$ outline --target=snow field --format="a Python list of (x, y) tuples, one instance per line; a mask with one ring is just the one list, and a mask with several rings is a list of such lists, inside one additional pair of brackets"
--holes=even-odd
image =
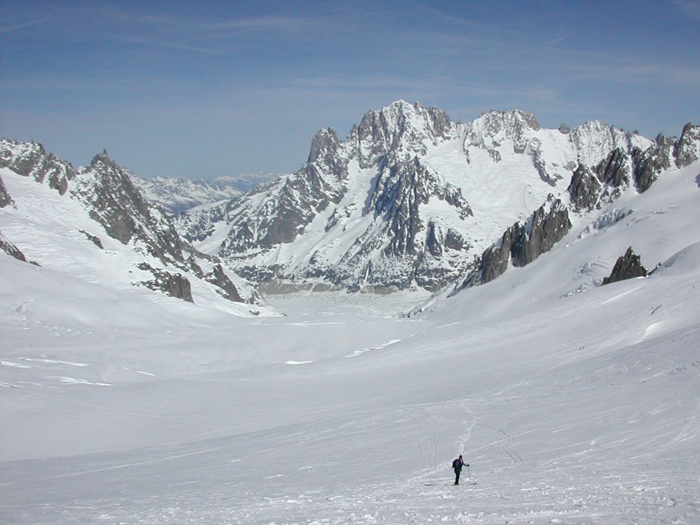
[[(0, 257), (0, 414), (0, 522), (10, 524), (159, 523), (302, 524), (491, 523), (643, 524), (700, 522), (700, 488), (697, 471), (700, 457), (700, 234), (698, 164), (669, 175), (636, 200), (632, 214), (582, 239), (577, 235), (588, 226), (585, 216), (556, 248), (522, 269), (511, 269), (492, 283), (433, 300), (420, 316), (396, 317), (420, 298), (408, 294), (385, 297), (315, 294), (269, 299), (286, 317), (245, 319), (167, 298), (160, 302), (67, 275), (57, 267), (40, 269), (7, 257)], [(651, 277), (597, 286), (630, 243), (648, 267), (664, 263)], [(451, 460), (460, 452), (471, 465), (462, 486), (452, 487)]]

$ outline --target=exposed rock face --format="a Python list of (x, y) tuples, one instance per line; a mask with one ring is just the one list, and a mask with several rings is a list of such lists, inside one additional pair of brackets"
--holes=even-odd
[(528, 223), (515, 227), (514, 241), (511, 253), (514, 266), (521, 267), (530, 263), (543, 254), (551, 250), (554, 245), (566, 235), (571, 227), (568, 210), (559, 199), (551, 203), (547, 203), (535, 211)]
[[(347, 162), (335, 156), (334, 152), (338, 146), (333, 130), (323, 130), (316, 135), (309, 158), (314, 160), (297, 172), (269, 186), (265, 186), (246, 200), (232, 202), (226, 207), (225, 216), (230, 222), (230, 234), (221, 247), (219, 254), (234, 259), (241, 252), (250, 251), (254, 253), (272, 249), (275, 245), (291, 243), (299, 236), (316, 216), (324, 211), (332, 203), (338, 203), (344, 191), (344, 181), (347, 175)], [(198, 231), (197, 234), (202, 237), (204, 232)]]
[(602, 284), (604, 285), (623, 280), (639, 277), (646, 277), (649, 273), (641, 263), (641, 258), (633, 252), (632, 248), (630, 246), (624, 255), (617, 260), (610, 276), (604, 279)]
[(226, 274), (221, 264), (217, 264), (204, 278), (209, 282), (217, 286), (218, 291), (221, 295), (230, 300), (236, 302), (244, 302), (237, 288)]
[(88, 240), (89, 240), (96, 246), (101, 249), (104, 249), (103, 245), (99, 237), (96, 236), (90, 233), (83, 230), (79, 231), (84, 234)]
[(648, 190), (662, 172), (676, 166), (681, 168), (697, 159), (696, 153), (700, 151), (700, 133), (697, 128), (689, 124), (684, 127), (682, 138), (677, 141), (658, 135), (653, 145), (644, 149), (634, 145), (628, 152), (619, 147), (615, 148), (608, 156), (592, 168), (584, 164), (579, 164), (572, 175), (568, 190), (573, 210), (577, 212), (597, 209), (616, 200), (632, 183), (640, 194)]
[[(416, 236), (425, 229), (419, 214), (420, 205), (426, 205), (433, 196), (458, 210), (461, 218), (473, 215), (471, 208), (462, 195), (461, 190), (448, 183), (414, 157), (412, 161), (396, 164), (379, 176), (368, 203), (365, 213), (373, 213), (375, 217), (382, 217), (386, 223), (389, 237), (387, 244), (384, 248), (384, 252), (389, 255), (395, 254), (399, 255), (416, 254), (418, 249), (422, 250), (424, 242), (418, 243)], [(432, 241), (434, 252), (436, 249), (435, 224), (433, 223)]]
[[(68, 164), (45, 152), (41, 145), (2, 140), (0, 144), (0, 156), (3, 166), (14, 172), (11, 176), (32, 176), (37, 182), (58, 190), (61, 199), (69, 199), (79, 204), (70, 206), (70, 210), (80, 210), (82, 224), (88, 217), (94, 221), (95, 228), (77, 230), (100, 250), (104, 249), (104, 239), (116, 239), (127, 250), (133, 250), (136, 268), (152, 276), (132, 282), (193, 303), (192, 282), (197, 282), (199, 290), (211, 290), (214, 296), (218, 295), (231, 301), (252, 304), (264, 304), (259, 294), (231, 271), (225, 269), (223, 261), (201, 253), (185, 242), (180, 236), (175, 225), (161, 209), (147, 201), (133, 182), (133, 176), (109, 157), (106, 151), (95, 157), (89, 166), (75, 170)], [(20, 259), (21, 251), (7, 240), (3, 245), (3, 250)], [(3, 183), (0, 187), (0, 201), (12, 203), (12, 198)]]
[(521, 267), (528, 264), (544, 253), (548, 252), (554, 245), (566, 235), (571, 227), (567, 209), (559, 199), (544, 205), (534, 212), (530, 219), (524, 223), (517, 223), (506, 230), (499, 242), (487, 249), (476, 262), (473, 269), (458, 289), (487, 283), (502, 275), (508, 268), (510, 264), (516, 267)]
[(568, 190), (570, 195), (574, 211), (583, 211), (601, 207), (617, 199), (630, 184), (631, 178), (631, 160), (629, 155), (620, 148), (615, 148), (599, 163), (593, 168), (580, 164), (573, 173)]
[(602, 197), (609, 202), (620, 196), (622, 187), (630, 186), (630, 165), (628, 156), (620, 148), (616, 148), (611, 152), (607, 158), (596, 167), (595, 171), (601, 184), (606, 188)]
[(71, 164), (60, 160), (53, 154), (47, 154), (41, 144), (20, 142), (7, 139), (0, 139), (0, 168), (8, 168), (17, 173), (24, 176), (30, 176), (40, 183), (47, 182), (49, 186), (63, 194), (67, 191), (69, 181), (75, 177), (76, 172)]
[(700, 158), (700, 126), (689, 123), (684, 126), (682, 134), (680, 138), (675, 145), (673, 153), (676, 163), (678, 167), (686, 167)]
[(136, 238), (146, 246), (150, 254), (167, 263), (184, 263), (180, 237), (172, 224), (160, 213), (152, 207), (135, 187), (129, 174), (115, 163), (106, 152), (95, 157), (90, 165), (80, 175), (72, 189), (72, 195), (85, 202), (89, 209), (91, 217), (102, 225), (110, 236), (125, 244)]
[[(689, 123), (678, 140), (659, 137), (654, 141), (593, 120), (573, 129), (563, 125), (557, 130), (543, 129), (532, 114), (515, 110), (486, 112), (470, 123), (453, 122), (442, 110), (399, 101), (379, 110), (368, 112), (343, 140), (330, 128), (320, 130), (312, 140), (307, 162), (296, 172), (226, 202), (209, 205), (169, 220), (163, 211), (146, 200), (138, 188), (144, 185), (104, 154), (96, 156), (91, 165), (77, 170), (46, 153), (40, 145), (2, 142), (0, 163), (83, 201), (91, 216), (113, 238), (173, 268), (173, 272), (216, 285), (223, 296), (237, 297), (214, 267), (219, 260), (202, 261), (203, 254), (187, 247), (187, 240), (212, 257), (220, 257), (246, 278), (274, 290), (339, 288), (351, 291), (388, 291), (419, 288), (434, 291), (458, 281), (487, 282), (511, 266), (524, 266), (549, 249), (570, 229), (571, 219), (607, 207), (625, 194), (645, 192), (665, 170), (690, 164), (700, 157), (700, 130)], [(163, 202), (180, 202), (183, 184), (174, 184), (177, 199), (161, 195)], [(0, 205), (7, 200), (0, 187)]]
[(369, 168), (384, 164), (392, 164), (396, 161), (407, 160), (417, 155), (424, 155), (427, 151), (427, 144), (437, 144), (439, 140), (450, 137), (455, 128), (449, 118), (443, 111), (436, 108), (425, 108), (419, 104), (410, 105), (402, 100), (378, 111), (370, 110), (364, 116), (359, 126), (352, 129), (347, 140), (356, 145), (356, 155), (362, 168)]
[(191, 290), (191, 285), (187, 278), (180, 274), (153, 267), (145, 263), (140, 263), (137, 268), (148, 272), (153, 275), (153, 279), (142, 281), (138, 283), (152, 290), (160, 291), (172, 297), (184, 300), (191, 303), (194, 303)]
[(8, 206), (13, 206), (14, 202), (11, 196), (10, 196), (4, 183), (2, 177), (0, 177), (0, 208)]
[(23, 262), (28, 262), (24, 254), (13, 244), (4, 237), (0, 231), (0, 250), (4, 251), (7, 254)]
[(568, 189), (572, 203), (573, 211), (578, 212), (594, 209), (598, 203), (602, 187), (595, 173), (588, 167), (584, 165), (579, 165), (574, 172), (572, 176), (570, 185)]
[(674, 147), (674, 141), (660, 134), (656, 139), (656, 143), (654, 147), (644, 150), (637, 148), (633, 149), (633, 156), (634, 172), (633, 174), (635, 186), (640, 193), (647, 191), (656, 180), (661, 172), (672, 167), (674, 160), (672, 155)]
[[(655, 141), (594, 121), (572, 129), (564, 125), (557, 130), (543, 129), (533, 114), (515, 110), (486, 112), (471, 123), (454, 123), (442, 110), (399, 101), (379, 111), (369, 110), (344, 140), (332, 129), (321, 129), (312, 140), (307, 162), (299, 171), (237, 200), (177, 218), (188, 240), (231, 263), (239, 273), (256, 282), (284, 288), (334, 287), (354, 291), (368, 291), (422, 288), (433, 291), (463, 278), (476, 256), (487, 261), (484, 276), (500, 273), (498, 261), (521, 265), (549, 247), (558, 234), (547, 232), (537, 241), (538, 226), (525, 234), (507, 228), (526, 216), (539, 220), (536, 210), (550, 194), (563, 195), (573, 214), (604, 208), (627, 192), (645, 192), (663, 171), (692, 158), (696, 140), (693, 127), (687, 127), (680, 142), (659, 136)], [(494, 248), (501, 238), (516, 246), (514, 254), (508, 247)]]
[(614, 201), (633, 184), (639, 194), (647, 191), (656, 180), (661, 172), (673, 166), (672, 152), (674, 147), (674, 141), (659, 135), (653, 146), (643, 149), (636, 146), (627, 152), (620, 148), (616, 148), (604, 159), (593, 168), (581, 164), (574, 170), (568, 190), (571, 200), (573, 210), (577, 212), (599, 209), (604, 205), (609, 204)]
[[(403, 289), (421, 282), (430, 287), (438, 287), (448, 282), (451, 272), (435, 267), (434, 262), (447, 251), (452, 254), (468, 245), (462, 234), (442, 221), (425, 220), (420, 215), (420, 209), (436, 199), (455, 209), (456, 216), (465, 218), (473, 214), (459, 187), (451, 184), (420, 160), (430, 146), (455, 135), (456, 127), (443, 111), (400, 102), (379, 111), (368, 111), (360, 124), (352, 129), (347, 139), (340, 141), (333, 129), (323, 129), (313, 138), (307, 162), (299, 171), (226, 207), (192, 215), (187, 239), (200, 243), (215, 231), (217, 219), (227, 220), (230, 233), (217, 253), (233, 263), (242, 275), (259, 282), (284, 275), (289, 281), (322, 280), (331, 285), (351, 289)], [(305, 234), (315, 221), (330, 238), (346, 231), (348, 219), (363, 223), (353, 240), (341, 241), (348, 246), (335, 260), (329, 262), (327, 255), (335, 241), (319, 244), (313, 253), (305, 254), (308, 263), (289, 274), (288, 263), (273, 262), (260, 265), (258, 260), (272, 258), (285, 245), (292, 245)], [(354, 175), (363, 170), (370, 186), (363, 188), (364, 194), (348, 194), (351, 168)]]

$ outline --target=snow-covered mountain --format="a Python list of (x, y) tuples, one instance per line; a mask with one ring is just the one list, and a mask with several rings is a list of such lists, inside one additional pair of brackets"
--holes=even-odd
[(214, 179), (192, 179), (184, 177), (171, 178), (157, 177), (149, 179), (143, 179), (134, 175), (131, 179), (148, 200), (159, 205), (170, 214), (177, 214), (196, 207), (235, 199), (262, 184), (278, 178), (282, 175), (262, 172), (253, 174), (245, 174), (234, 176), (218, 177)]
[(77, 278), (92, 283), (121, 290), (138, 288), (149, 291), (155, 301), (160, 300), (150, 290), (199, 305), (204, 305), (247, 316), (274, 312), (265, 306), (257, 291), (220, 260), (200, 252), (183, 240), (166, 214), (148, 201), (134, 185), (131, 174), (119, 167), (105, 152), (94, 157), (89, 166), (77, 168), (46, 152), (40, 144), (1, 139), (0, 148), (0, 245), (5, 252), (20, 260), (33, 262), (43, 270), (59, 271), (69, 278)]
[[(287, 316), (244, 318), (162, 297), (158, 305), (132, 289), (102, 286), (122, 245), (86, 218), (78, 226), (105, 243), (103, 274), (95, 268), (92, 243), (64, 218), (84, 216), (72, 212), (71, 179), (64, 197), (44, 183), (3, 170), (2, 202), (16, 201), (0, 209), (1, 228), (40, 268), (0, 252), (0, 522), (15, 525), (226, 523), (251, 525), (502, 524), (700, 524), (700, 351), (700, 160), (683, 167), (665, 170), (646, 192), (625, 191), (612, 205), (585, 211), (551, 250), (524, 266), (510, 265), (497, 279), (437, 295), (410, 316), (396, 315), (424, 292), (404, 292), (386, 295), (333, 293), (270, 297)], [(602, 285), (630, 246), (651, 275)], [(461, 453), (469, 465), (457, 487), (449, 464)], [(692, 141), (683, 140), (672, 162), (698, 157)], [(552, 200), (541, 212), (542, 220), (560, 207)], [(507, 250), (519, 259), (531, 250)]]
[[(246, 277), (272, 290), (341, 288), (352, 291), (437, 290), (476, 271), (495, 275), (511, 264), (526, 264), (558, 242), (579, 215), (604, 209), (625, 194), (641, 194), (666, 171), (687, 165), (697, 156), (698, 128), (688, 125), (678, 141), (659, 136), (655, 141), (593, 121), (572, 130), (563, 124), (558, 130), (541, 128), (533, 114), (517, 111), (491, 111), (468, 123), (454, 122), (440, 109), (398, 101), (378, 111), (369, 111), (342, 141), (332, 129), (322, 129), (313, 139), (307, 163), (298, 171), (236, 200), (184, 214), (177, 224), (186, 237), (202, 251), (223, 257)], [(500, 253), (495, 262), (500, 270), (483, 269), (486, 251), (510, 237), (522, 254)]]

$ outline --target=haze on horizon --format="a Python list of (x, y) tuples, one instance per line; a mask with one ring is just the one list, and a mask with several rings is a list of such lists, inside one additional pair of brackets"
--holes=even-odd
[(0, 8), (0, 137), (41, 142), (48, 150), (78, 165), (89, 163), (92, 156), (104, 149), (139, 176), (183, 176), (202, 178), (253, 172), (292, 172), (304, 164), (314, 132), (330, 125), (343, 137), (367, 110), (380, 108), (400, 99), (441, 108), (454, 120), (470, 121), (487, 110), (515, 108), (534, 113), (544, 127), (557, 127), (562, 121), (573, 127), (595, 119), (653, 138), (656, 134), (679, 135), (686, 121), (698, 122), (700, 82), (700, 2), (687, 0), (637, 2), (573, 3), (545, 0), (534, 2), (352, 2), (263, 2), (210, 3), (146, 1), (134, 2), (24, 2), (6, 0)]

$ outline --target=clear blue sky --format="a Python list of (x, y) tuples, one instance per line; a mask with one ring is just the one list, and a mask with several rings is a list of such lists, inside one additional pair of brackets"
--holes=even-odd
[(700, 0), (596, 1), (288, 1), (175, 2), (171, 1), (30, 1), (0, 0), (0, 136), (42, 142), (48, 150), (79, 166), (106, 147), (115, 160), (140, 175), (207, 177), (252, 172), (293, 172), (304, 163), (313, 134), (322, 127), (334, 127), (342, 138), (368, 109), (378, 109), (400, 99), (444, 109), (453, 120), (470, 121), (487, 110), (516, 108), (534, 113), (544, 127), (557, 127), (562, 121), (573, 127), (594, 118), (653, 138), (659, 132), (678, 136), (686, 122), (700, 123)]

